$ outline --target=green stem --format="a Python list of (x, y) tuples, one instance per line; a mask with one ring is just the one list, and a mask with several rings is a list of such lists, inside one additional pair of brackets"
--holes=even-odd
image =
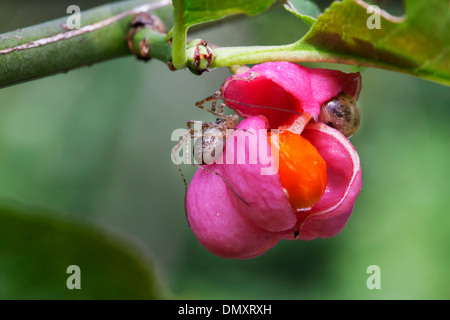
[[(149, 28), (143, 28), (134, 35), (133, 40), (133, 45), (135, 52), (141, 51), (140, 53), (143, 54), (143, 57), (150, 58), (154, 58), (168, 64), (171, 60), (172, 54), (172, 47), (167, 41), (167, 35), (156, 31)], [(147, 41), (149, 47), (149, 51), (146, 55), (142, 53), (142, 46), (143, 41)]]
[[(419, 73), (415, 70), (400, 67), (389, 63), (367, 59), (363, 57), (339, 53), (329, 53), (317, 50), (314, 46), (298, 42), (287, 45), (273, 46), (224, 47), (213, 49), (214, 59), (209, 68), (228, 67), (235, 65), (252, 64), (256, 64), (273, 61), (305, 62), (332, 63), (361, 66), (384, 69), (420, 77), (432, 81), (436, 81), (436, 78), (430, 74)], [(450, 82), (442, 78), (439, 83), (450, 85)]]
[[(68, 30), (65, 24), (69, 16), (38, 25), (18, 30), (0, 35), (0, 88), (25, 81), (61, 72), (65, 72), (71, 69), (130, 54), (126, 41), (126, 35), (129, 29), (130, 22), (137, 13), (150, 11), (164, 19), (164, 12), (158, 10), (171, 5), (171, 0), (163, 0), (151, 2), (147, 0), (133, 0), (106, 5), (81, 12), (81, 19), (82, 25), (80, 29)], [(166, 47), (156, 46), (164, 49), (164, 53), (153, 52), (167, 61)]]
[(248, 64), (256, 64), (271, 61), (316, 61), (326, 59), (326, 57), (320, 52), (309, 50), (305, 50), (301, 52), (297, 51), (291, 51), (292, 45), (285, 45), (283, 46), (258, 46), (236, 47), (221, 47), (214, 49), (214, 60), (210, 67), (212, 68)]
[[(303, 45), (303, 49), (299, 49), (298, 43), (292, 43), (294, 44), (275, 46), (259, 46), (237, 47), (225, 47), (214, 49), (214, 60), (210, 67), (213, 68), (222, 67), (226, 67), (234, 65), (251, 64), (255, 64), (272, 61), (308, 62), (335, 63), (339, 63), (355, 65), (361, 65), (362, 59), (349, 56), (332, 53), (327, 53), (318, 51), (312, 46)], [(374, 66), (372, 62), (370, 66)]]
[(181, 69), (185, 67), (187, 63), (186, 50), (186, 43), (187, 29), (182, 22), (184, 21), (183, 14), (183, 0), (173, 0), (174, 4), (174, 14), (173, 37), (172, 41), (173, 45), (173, 50), (172, 55), (173, 66), (177, 69)]

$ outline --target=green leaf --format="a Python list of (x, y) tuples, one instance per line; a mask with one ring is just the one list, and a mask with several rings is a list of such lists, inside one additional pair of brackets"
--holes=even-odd
[[(97, 228), (54, 217), (46, 212), (2, 203), (0, 209), (0, 299), (161, 299), (154, 273), (154, 269), (148, 257), (141, 251), (136, 249), (129, 241)], [(68, 278), (74, 274), (74, 270), (67, 273), (67, 268), (73, 264), (80, 268), (79, 278), (81, 289), (68, 289), (67, 284)]]
[(275, 0), (258, 0), (256, 1), (240, 0), (174, 0), (174, 6), (176, 10), (178, 5), (182, 5), (183, 19), (182, 23), (187, 27), (189, 27), (196, 24), (208, 22), (220, 19), (230, 15), (239, 14), (255, 15), (266, 10)]
[(257, 0), (253, 1), (243, 0), (173, 0), (174, 12), (173, 39), (173, 53), (172, 55), (174, 67), (178, 69), (182, 68), (186, 66), (186, 57), (185, 53), (186, 39), (187, 32), (190, 27), (196, 24), (208, 22), (221, 19), (229, 15), (240, 14), (254, 15), (264, 11), (275, 1), (273, 0)]
[(361, 65), (378, 66), (397, 71), (402, 71), (433, 80), (450, 84), (450, 10), (448, 0), (406, 0), (406, 14), (404, 18), (396, 18), (383, 11), (379, 17), (379, 28), (371, 29), (367, 26), (376, 23), (376, 17), (368, 9), (368, 5), (362, 1), (346, 0), (340, 2), (335, 2), (318, 19), (306, 36), (297, 44), (296, 48), (303, 49), (305, 45), (313, 46), (316, 50), (354, 59)]
[(283, 6), (286, 10), (292, 13), (303, 21), (306, 25), (311, 26), (316, 22), (316, 20), (320, 13), (320, 9), (315, 3), (308, 0), (290, 0)]

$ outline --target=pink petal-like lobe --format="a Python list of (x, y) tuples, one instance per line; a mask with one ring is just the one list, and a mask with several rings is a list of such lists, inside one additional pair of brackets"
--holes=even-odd
[(225, 98), (225, 102), (240, 115), (246, 117), (257, 115), (265, 115), (269, 120), (271, 128), (277, 128), (281, 126), (287, 126), (296, 118), (295, 114), (285, 114), (281, 111), (250, 107), (244, 104), (286, 109), (291, 111), (300, 113), (304, 111), (309, 113), (316, 121), (320, 112), (320, 105), (343, 91), (350, 95), (357, 101), (361, 88), (361, 77), (359, 73), (345, 73), (335, 70), (316, 68), (309, 68), (288, 62), (267, 62), (253, 67), (245, 73), (235, 75), (227, 79), (222, 86), (221, 95)]
[[(250, 206), (248, 206), (241, 200), (232, 194), (231, 190), (228, 192), (233, 203), (237, 208), (242, 217), (251, 222), (266, 230), (276, 232), (286, 230), (294, 226), (296, 222), (296, 217), (290, 205), (286, 194), (283, 190), (278, 172), (278, 168), (275, 167), (271, 174), (262, 174), (262, 169), (271, 166), (268, 164), (264, 166), (261, 162), (260, 152), (270, 155), (270, 162), (275, 166), (275, 161), (271, 155), (271, 149), (266, 135), (259, 139), (261, 133), (266, 132), (267, 124), (267, 120), (262, 115), (245, 119), (238, 126), (233, 135), (228, 138), (226, 144), (225, 154), (229, 154), (233, 150), (232, 164), (225, 164), (223, 170), (224, 174), (237, 193), (242, 196)], [(246, 162), (239, 161), (239, 156), (245, 155)], [(249, 155), (253, 155), (255, 161), (251, 164), (250, 162), (251, 156)]]
[[(222, 179), (222, 178), (213, 173), (198, 169), (189, 186), (186, 202), (187, 213), (190, 226), (193, 232), (201, 244), (212, 253), (223, 258), (251, 258), (259, 255), (265, 252), (274, 246), (280, 240), (279, 236), (260, 228), (255, 225), (248, 222), (239, 214), (233, 204), (227, 191), (228, 187)], [(205, 167), (219, 174), (223, 174), (221, 165), (212, 164)]]

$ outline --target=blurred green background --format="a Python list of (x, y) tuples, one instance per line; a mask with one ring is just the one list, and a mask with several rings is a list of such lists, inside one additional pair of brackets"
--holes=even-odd
[[(381, 70), (362, 69), (363, 88), (359, 102), (362, 114), (360, 131), (351, 139), (361, 158), (363, 173), (363, 187), (352, 216), (343, 232), (334, 238), (305, 241), (283, 241), (264, 255), (250, 260), (227, 260), (214, 256), (200, 245), (187, 225), (184, 214), (184, 187), (177, 169), (171, 162), (170, 152), (175, 143), (170, 139), (173, 129), (184, 128), (187, 120), (211, 121), (210, 115), (194, 107), (195, 102), (213, 93), (229, 75), (228, 69), (215, 70), (198, 77), (187, 71), (170, 72), (159, 60), (143, 63), (130, 56), (7, 88), (0, 91), (0, 299), (162, 298), (217, 299), (450, 299), (450, 293), (450, 164), (450, 91), (447, 87), (405, 75)], [(306, 30), (303, 23), (279, 7), (256, 17), (233, 20), (194, 34), (218, 45), (283, 44), (298, 40)], [(63, 16), (70, 1), (31, 1), (1, 1), (0, 6), (0, 33)], [(80, 264), (82, 289), (71, 291), (66, 288), (66, 266)], [(381, 269), (381, 290), (368, 290), (366, 268), (377, 264)], [(382, 1), (386, 9), (397, 14), (403, 12), (397, 1)], [(109, 1), (80, 1), (76, 3), (84, 10)], [(331, 67), (353, 73), (355, 67), (318, 64), (307, 64), (316, 67)], [(195, 170), (185, 165), (184, 172), (190, 179)], [(328, 1), (319, 3), (323, 9)]]

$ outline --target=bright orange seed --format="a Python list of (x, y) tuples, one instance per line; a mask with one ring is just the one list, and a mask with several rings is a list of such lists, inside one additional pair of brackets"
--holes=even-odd
[[(273, 152), (279, 152), (279, 173), (282, 185), (287, 192), (290, 204), (295, 211), (312, 207), (323, 195), (326, 189), (327, 181), (326, 163), (315, 147), (306, 139), (300, 135), (284, 130), (278, 132), (279, 146), (279, 150), (274, 149), (277, 145), (272, 145)], [(269, 133), (269, 142), (271, 143), (271, 136)]]

